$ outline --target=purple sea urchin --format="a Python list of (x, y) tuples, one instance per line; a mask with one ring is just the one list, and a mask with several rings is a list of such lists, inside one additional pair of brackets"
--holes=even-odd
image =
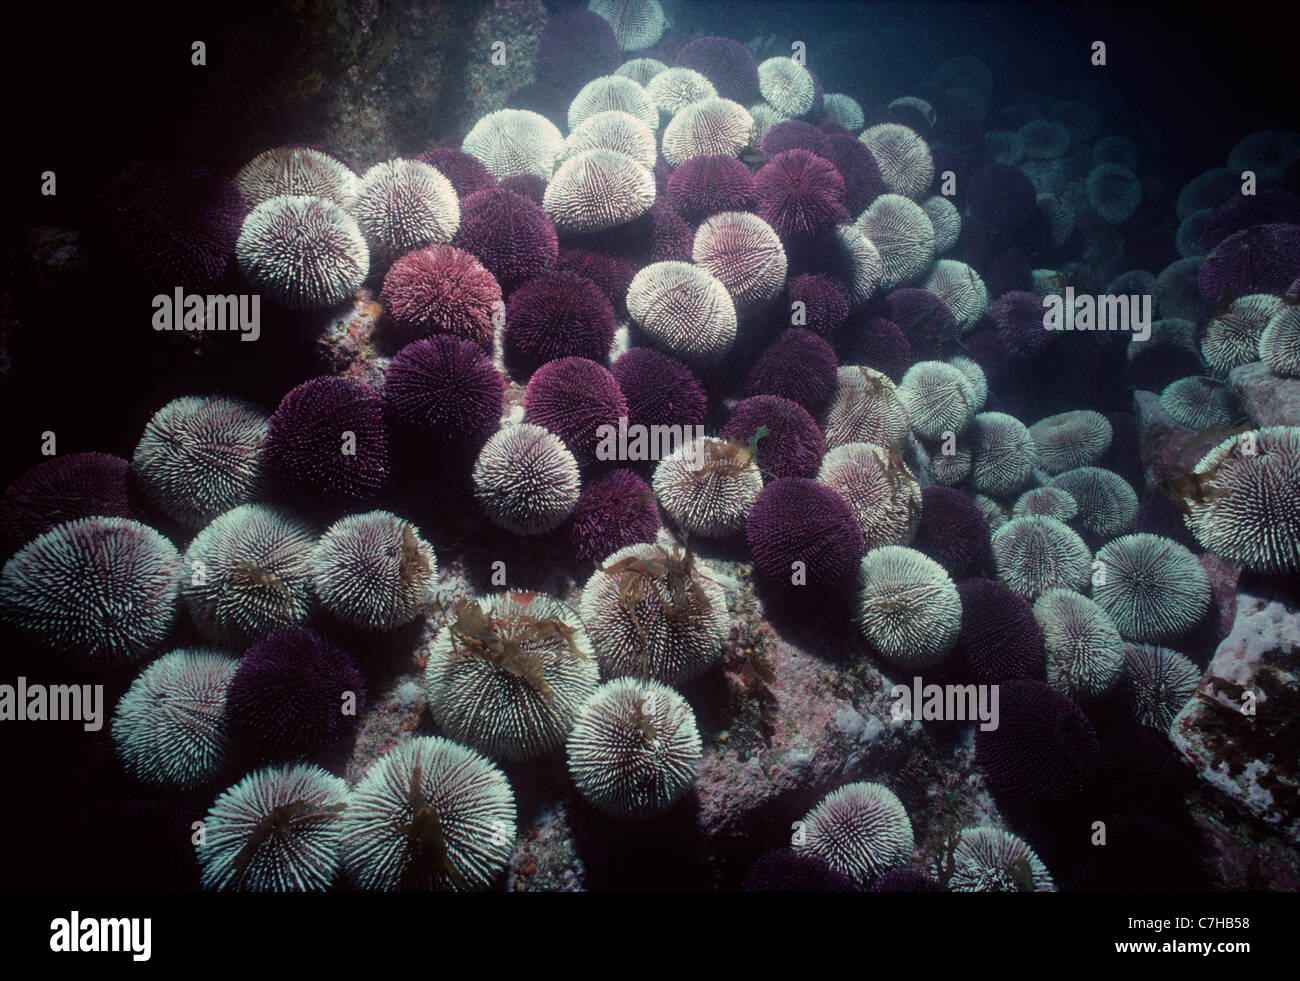
[(830, 275), (811, 273), (792, 277), (787, 280), (784, 307), (790, 311), (790, 323), (794, 326), (804, 326), (810, 331), (823, 337), (831, 335), (848, 319), (850, 308), (849, 296), (842, 282)]
[(276, 486), (326, 508), (364, 504), (374, 499), (387, 484), (390, 467), (388, 435), (380, 396), (361, 382), (339, 377), (320, 377), (302, 383), (286, 394), (269, 420), (263, 457), (268, 474)]
[(549, 19), (539, 38), (537, 58), (537, 76), (540, 82), (553, 86), (570, 96), (589, 79), (616, 70), (622, 58), (616, 36), (610, 22), (596, 13), (581, 8), (559, 11)]
[(826, 405), (835, 391), (838, 367), (833, 349), (825, 340), (810, 331), (799, 328), (789, 328), (777, 336), (754, 365), (749, 374), (746, 391), (750, 397), (762, 395), (777, 396), (796, 403), (811, 413), (819, 413)]
[(504, 406), (505, 384), (500, 372), (477, 344), (453, 336), (439, 335), (406, 345), (393, 359), (386, 374), (382, 398), (385, 417), (396, 430), (441, 448), (478, 447), (497, 429)]
[(627, 416), (627, 405), (616, 380), (605, 368), (588, 359), (572, 357), (547, 362), (533, 375), (527, 386), (524, 403), (524, 421), (541, 427), (558, 436), (581, 463), (595, 461), (600, 430), (607, 426), (617, 428), (619, 419)]
[(233, 741), (266, 760), (287, 761), (338, 747), (355, 727), (365, 707), (366, 684), (349, 655), (328, 638), (305, 627), (290, 627), (271, 631), (246, 650), (230, 682), (226, 697), (226, 719)]
[(805, 150), (793, 149), (779, 154), (763, 165), (755, 177), (758, 200), (757, 214), (785, 240), (807, 239), (826, 231), (849, 217), (844, 205), (845, 185), (833, 164)]
[(1043, 633), (1028, 602), (1001, 583), (973, 577), (956, 586), (961, 603), (961, 628), (950, 657), (965, 677), (978, 684), (999, 684), (1016, 679), (1045, 680), (1045, 650)]
[(540, 206), (527, 198), (503, 188), (493, 188), (472, 194), (461, 202), (461, 222), (453, 244), (475, 256), (494, 275), (504, 291), (509, 291), (553, 263), (558, 256), (558, 241), (554, 226)]
[(673, 171), (668, 182), (668, 192), (687, 221), (698, 221), (720, 212), (749, 210), (757, 201), (757, 192), (753, 176), (745, 165), (735, 157), (720, 155), (703, 155), (689, 158)]
[(826, 138), (825, 154), (821, 154), (835, 166), (845, 184), (844, 204), (849, 215), (857, 216), (885, 189), (879, 165), (872, 153), (862, 141), (844, 133), (831, 133)]
[(1013, 680), (1002, 684), (999, 727), (991, 730), (977, 729), (975, 735), (976, 760), (993, 789), (1014, 799), (1056, 801), (1073, 797), (1086, 787), (1096, 773), (1100, 759), (1100, 745), (1091, 722), (1072, 700), (1037, 680)]
[(114, 179), (94, 203), (90, 236), (92, 248), (129, 280), (149, 289), (170, 291), (178, 286), (195, 293), (212, 293), (232, 266), (247, 208), (236, 185), (204, 167), (184, 168), (149, 162), (134, 165)]
[(853, 892), (856, 887), (845, 874), (835, 871), (822, 857), (788, 848), (782, 848), (765, 853), (751, 867), (742, 888), (744, 892), (788, 892), (803, 893), (826, 892)]
[[(938, 296), (926, 289), (902, 288), (888, 293), (882, 300), (883, 316), (900, 328), (908, 341), (912, 351), (918, 359), (935, 360), (947, 356), (956, 346), (956, 324), (952, 312)], [(1037, 321), (1041, 326), (1041, 313)]]
[(691, 706), (676, 692), (657, 681), (622, 678), (603, 683), (581, 710), (568, 740), (566, 752), (570, 774), (578, 790), (597, 810), (617, 819), (646, 819), (666, 812), (694, 782), (701, 756), (700, 738)]
[(1033, 184), (1020, 168), (1009, 164), (991, 163), (972, 174), (966, 191), (967, 199), (966, 209), (969, 216), (994, 234), (1010, 234), (1018, 231), (1037, 214), (1037, 195)]
[(986, 574), (994, 564), (989, 529), (979, 506), (966, 495), (951, 488), (929, 484), (921, 489), (921, 517), (913, 547), (938, 562), (955, 581)]
[(636, 267), (629, 259), (581, 247), (566, 246), (560, 249), (557, 259), (552, 268), (554, 272), (570, 272), (593, 282), (599, 287), (611, 304), (617, 307), (623, 304), (628, 288), (637, 271)]
[(721, 431), (721, 437), (745, 444), (756, 445), (756, 461), (761, 471), (770, 478), (809, 477), (816, 475), (825, 448), (822, 435), (813, 417), (799, 404), (777, 396), (757, 395), (738, 402)]
[(1235, 194), (1217, 208), (1204, 208), (1189, 215), (1184, 224), (1201, 215), (1201, 235), (1195, 243), (1196, 249), (1192, 254), (1202, 254), (1212, 250), (1231, 234), (1258, 224), (1300, 224), (1300, 198), (1290, 192), (1265, 187), (1253, 195)]
[(64, 522), (92, 516), (140, 519), (142, 505), (132, 481), (130, 463), (118, 457), (100, 453), (68, 453), (51, 458), (24, 472), (7, 487), (0, 499), (0, 555), (8, 556), (43, 533)]
[(660, 521), (653, 491), (634, 470), (620, 468), (613, 470), (585, 486), (573, 510), (568, 526), (568, 536), (575, 556), (581, 561), (598, 562), (612, 552), (639, 543), (653, 542), (660, 527)]
[(511, 294), (507, 308), (503, 348), (506, 361), (515, 371), (530, 374), (545, 363), (559, 358), (576, 357), (603, 363), (608, 355), (615, 331), (616, 319), (613, 306), (596, 284), (573, 272), (551, 272), (533, 278)]
[(677, 65), (696, 70), (713, 82), (722, 97), (747, 105), (759, 97), (759, 80), (757, 64), (745, 46), (729, 38), (709, 36), (693, 40), (682, 47), (677, 56)]
[(626, 399), (629, 424), (650, 428), (656, 426), (701, 426), (705, 420), (708, 404), (707, 394), (693, 372), (683, 363), (651, 348), (636, 347), (629, 350), (615, 361), (610, 369)]
[(825, 159), (827, 155), (828, 138), (825, 132), (817, 126), (799, 119), (784, 118), (764, 134), (761, 144), (762, 152), (771, 158), (782, 152), (793, 149), (803, 149)]
[[(1300, 271), (1300, 224), (1266, 224), (1252, 227), (1228, 236), (1204, 257), (1197, 271), (1197, 284), (1201, 298), (1211, 307), (1225, 301), (1254, 294), (1282, 294)], [(1181, 316), (1166, 309), (1162, 302), (1161, 310), (1162, 316)]]
[(413, 159), (430, 165), (449, 180), (459, 198), (463, 198), (477, 191), (487, 189), (496, 185), (496, 180), (479, 159), (457, 148), (448, 146), (440, 146), (417, 155)]
[(384, 278), (380, 299), (391, 322), (402, 339), (413, 340), (435, 334), (450, 334), (473, 342), (488, 351), (492, 350), (494, 334), (493, 317), (501, 307), (502, 293), (496, 279), (472, 254), (446, 245), (409, 252), (392, 264)]
[(845, 501), (832, 489), (811, 479), (789, 477), (770, 482), (754, 502), (746, 522), (746, 540), (757, 572), (771, 584), (787, 592), (808, 589), (815, 595), (843, 590), (851, 585), (865, 548), (863, 533)]
[(1044, 328), (1044, 305), (1041, 298), (1027, 291), (1012, 290), (1003, 294), (988, 308), (1000, 345), (1010, 359), (1022, 363), (1043, 352), (1052, 341), (1052, 334)]

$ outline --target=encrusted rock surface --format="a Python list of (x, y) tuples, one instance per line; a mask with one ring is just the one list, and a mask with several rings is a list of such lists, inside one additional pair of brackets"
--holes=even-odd
[(1229, 373), (1229, 384), (1251, 422), (1259, 428), (1274, 426), (1300, 426), (1300, 379), (1282, 377), (1272, 372), (1266, 364), (1261, 361), (1239, 366)]
[(1277, 600), (1270, 600), (1243, 593), (1238, 596), (1236, 617), (1231, 634), (1220, 645), (1195, 696), (1176, 718), (1172, 727), (1172, 740), (1205, 781), (1292, 842), (1300, 842), (1300, 754), (1297, 739), (1300, 734), (1300, 613)]

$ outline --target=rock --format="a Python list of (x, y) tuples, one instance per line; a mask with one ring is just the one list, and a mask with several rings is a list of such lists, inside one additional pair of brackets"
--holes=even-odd
[(1229, 799), (1203, 784), (1187, 801), (1189, 815), (1203, 836), (1207, 846), (1204, 852), (1206, 867), (1215, 891), (1259, 892), (1264, 891), (1295, 892), (1300, 889), (1300, 852), (1278, 835), (1234, 806)]
[(1231, 632), (1236, 612), (1236, 589), (1242, 570), (1240, 566), (1230, 563), (1213, 553), (1205, 552), (1198, 557), (1206, 574), (1211, 587), (1213, 614), (1219, 637), (1225, 637)]
[(1236, 367), (1229, 374), (1229, 384), (1253, 424), (1261, 428), (1273, 426), (1300, 426), (1300, 378), (1287, 378), (1276, 375), (1262, 361)]
[[(920, 723), (891, 724), (886, 683), (873, 668), (842, 690), (836, 682), (845, 675), (826, 662), (778, 639), (768, 653), (774, 678), (767, 688), (771, 695), (752, 696), (739, 675), (728, 673), (736, 714), (727, 721), (728, 741), (706, 749), (698, 783), (700, 831), (707, 840), (742, 839), (764, 825), (794, 822), (830, 790), (877, 770), (916, 741)], [(746, 703), (750, 697), (764, 700), (760, 710), (764, 717), (751, 727)]]
[(383, 350), (379, 342), (383, 339), (378, 331), (383, 310), (371, 289), (365, 287), (337, 311), (333, 313), (316, 341), (330, 373), (358, 381), (377, 391), (381, 390), (392, 352)]
[[(483, 114), (502, 107), (509, 92), (535, 80), (536, 47), (548, 15), (540, 0), (496, 0), (492, 3), (436, 2), (417, 4), (381, 4), (366, 0), (345, 4), (306, 0), (287, 15), (282, 5), (268, 4), (245, 17), (232, 18), (222, 44), (249, 57), (216, 60), (202, 107), (207, 124), (202, 130), (237, 134), (225, 149), (235, 168), (264, 148), (291, 142), (309, 143), (334, 154), (358, 172), (392, 157), (422, 153), (444, 139), (456, 143)], [(503, 64), (493, 64), (494, 43), (502, 43)], [(248, 72), (249, 60), (260, 61), (261, 71)]]
[(1300, 650), (1300, 612), (1280, 602), (1240, 593), (1232, 633), (1219, 645), (1198, 691), (1174, 721), (1170, 736), (1205, 781), (1250, 813), (1294, 843), (1300, 842), (1300, 755), (1297, 751), (1295, 720), (1300, 709), (1300, 672), (1296, 655)]
[(1183, 459), (1183, 449), (1196, 434), (1190, 429), (1178, 423), (1165, 412), (1160, 402), (1159, 394), (1143, 390), (1135, 390), (1134, 395), (1135, 414), (1138, 423), (1140, 451), (1143, 469), (1149, 484), (1155, 486), (1171, 464), (1178, 462), (1189, 470), (1200, 459), (1198, 454), (1190, 454)]

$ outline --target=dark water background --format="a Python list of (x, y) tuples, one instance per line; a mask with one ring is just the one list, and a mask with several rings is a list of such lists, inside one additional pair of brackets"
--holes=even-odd
[[(1256, 128), (1300, 125), (1295, 99), (1300, 80), (1295, 11), (1286, 4), (1247, 2), (1136, 3), (872, 2), (763, 2), (759, 0), (691, 0), (686, 9), (691, 30), (748, 39), (771, 34), (804, 40), (830, 91), (874, 92), (889, 100), (921, 82), (945, 59), (966, 53), (981, 56), (996, 77), (993, 106), (1004, 105), (1024, 90), (1074, 98), (1082, 81), (1102, 74), (1121, 94), (1124, 107), (1145, 114), (1173, 150), (1165, 180), (1180, 183), (1207, 167), (1220, 164), (1233, 143)], [(21, 4), (5, 12), (9, 41), (1, 63), (8, 135), (4, 166), (14, 176), (55, 168), (62, 184), (56, 213), (19, 183), (10, 182), (9, 220), (49, 220), (79, 213), (86, 197), (134, 155), (205, 142), (218, 154), (223, 143), (239, 143), (241, 123), (206, 101), (204, 72), (176, 70), (187, 63), (190, 41), (201, 38), (208, 43), (209, 61), (245, 55), (227, 43), (241, 25), (265, 15), (266, 3), (235, 2), (206, 5), (88, 5), (71, 11), (48, 4)], [(1093, 70), (1087, 60), (1091, 43), (1106, 40), (1109, 66)], [(248, 57), (247, 70), (255, 76), (260, 65)], [(823, 59), (829, 51), (838, 56), (828, 66)], [(484, 0), (455, 0), (473, 6)]]

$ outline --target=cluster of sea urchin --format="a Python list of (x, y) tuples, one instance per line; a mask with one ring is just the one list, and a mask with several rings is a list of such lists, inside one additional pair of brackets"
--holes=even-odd
[[(1003, 687), (1001, 726), (975, 734), (976, 759), (996, 795), (1041, 804), (1088, 791), (1100, 762), (1099, 735), (1084, 710), (1102, 703), (1163, 731), (1191, 688), (1195, 668), (1164, 644), (1191, 633), (1211, 604), (1207, 572), (1183, 544), (1146, 532), (1138, 492), (1173, 494), (1164, 524), (1227, 561), (1266, 574), (1300, 570), (1300, 429), (1284, 424), (1226, 436), (1183, 473), (1154, 474), (1112, 357), (1185, 428), (1229, 427), (1243, 410), (1226, 375), (1258, 360), (1280, 375), (1299, 375), (1300, 203), (1292, 193), (1300, 136), (1257, 132), (1177, 194), (1178, 235), (1163, 272), (1115, 267), (1125, 228), (1171, 199), (1143, 169), (1145, 146), (1088, 103), (1032, 97), (995, 107), (993, 74), (975, 57), (944, 62), (921, 91), (881, 103), (830, 92), (801, 56), (756, 59), (744, 44), (670, 28), (659, 0), (597, 1), (552, 17), (538, 40), (537, 79), (473, 123), (459, 143), (354, 171), (325, 151), (294, 145), (261, 152), (228, 181), (208, 171), (134, 166), (102, 196), (94, 243), (136, 282), (208, 287), (234, 277), (272, 302), (271, 326), (301, 335), (321, 327), (335, 375), (289, 381), (276, 409), (231, 396), (178, 394), (151, 417), (130, 461), (90, 454), (43, 463), (10, 486), (0, 509), (0, 618), (26, 645), (94, 671), (132, 665), (165, 649), (181, 603), (194, 630), (224, 650), (178, 647), (142, 669), (119, 705), (113, 732), (126, 773), (168, 793), (205, 788), (241, 760), (269, 761), (215, 799), (197, 855), (208, 889), (327, 889), (342, 871), (360, 889), (484, 889), (498, 882), (516, 844), (514, 792), (493, 759), (520, 764), (563, 749), (574, 788), (605, 818), (652, 819), (685, 798), (703, 761), (697, 710), (675, 689), (723, 666), (733, 709), (793, 711), (780, 675), (747, 651), (747, 584), (820, 622), (854, 608), (866, 658)], [(920, 889), (911, 819), (883, 784), (852, 783), (831, 792), (801, 821), (793, 852), (759, 862), (751, 879)], [(430, 615), (444, 618), (420, 640), (427, 712), (442, 735), (402, 740), (348, 786), (308, 760), (346, 744), (365, 705), (365, 682), (345, 639), (395, 631)], [(524, 566), (556, 544), (587, 578), (577, 605), (515, 583), (511, 554), (505, 591), (446, 602), (432, 539), (458, 587), (473, 577), (464, 543), (438, 537), (443, 517), (471, 528), (482, 517)], [(1148, 344), (1044, 331), (1044, 300), (1075, 284), (1153, 293), (1163, 318)], [(1027, 841), (991, 828), (967, 828), (953, 840), (944, 882), (954, 891), (1055, 888)], [(438, 480), (466, 492), (419, 526), (387, 507), (427, 508)], [(658, 439), (654, 454), (602, 453), (608, 431)], [(151, 508), (195, 533), (184, 554), (148, 523)], [(1237, 201), (1234, 173), (1248, 169), (1268, 185), (1256, 201)], [(349, 302), (399, 344), (379, 355)], [(698, 558), (693, 540), (712, 538), (719, 557)]]

